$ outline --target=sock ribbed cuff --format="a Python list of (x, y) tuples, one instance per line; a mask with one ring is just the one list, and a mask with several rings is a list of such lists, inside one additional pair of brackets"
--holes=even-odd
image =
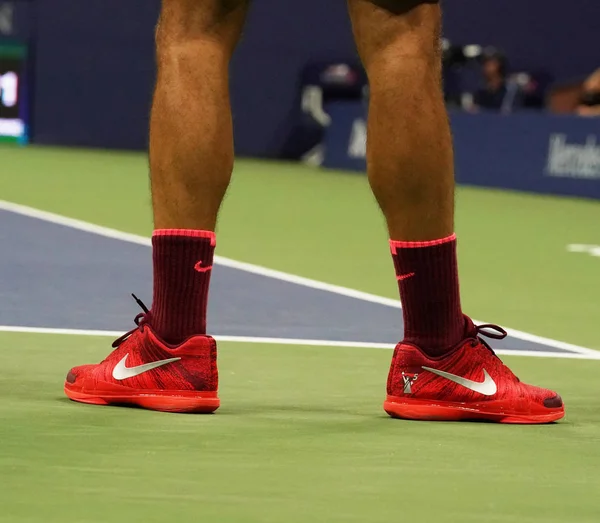
[(389, 241), (392, 253), (392, 254), (396, 254), (398, 248), (416, 248), (431, 247), (451, 242), (456, 240), (456, 234), (454, 233), (451, 235), (440, 239), (428, 241), (403, 241), (391, 240)]
[(203, 230), (183, 229), (157, 229), (153, 232), (152, 237), (173, 236), (178, 236), (200, 238), (207, 238), (211, 240), (211, 246), (215, 247), (216, 243), (216, 236), (214, 232), (210, 231)]

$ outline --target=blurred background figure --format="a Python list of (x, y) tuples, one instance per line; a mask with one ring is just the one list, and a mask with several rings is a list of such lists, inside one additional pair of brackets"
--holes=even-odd
[(600, 67), (584, 82), (583, 87), (583, 92), (580, 98), (580, 102), (576, 111), (580, 116), (600, 116)]
[[(504, 108), (508, 100), (509, 92), (507, 84), (507, 75), (508, 61), (502, 53), (494, 49), (483, 52), (485, 53), (481, 56), (481, 72), (483, 80), (483, 85), (476, 92), (474, 96), (474, 108), (478, 108), (499, 111)], [(512, 88), (510, 94), (514, 94)]]
[(457, 45), (444, 41), (444, 72), (446, 101), (449, 107), (459, 108), (468, 112), (477, 112), (481, 111), (500, 112), (506, 114), (525, 109), (542, 110), (545, 105), (545, 94), (553, 76), (543, 71), (510, 71), (509, 59), (504, 52), (494, 47), (484, 47), (478, 44)]
[(322, 163), (325, 152), (323, 143), (326, 131), (332, 120), (325, 110), (325, 106), (329, 103), (339, 101), (361, 101), (367, 93), (367, 81), (366, 74), (361, 64), (348, 61), (338, 61), (336, 62), (310, 62), (302, 71), (300, 77), (300, 87), (297, 99), (289, 117), (285, 138), (280, 157), (289, 160), (300, 160), (312, 165), (318, 165)]

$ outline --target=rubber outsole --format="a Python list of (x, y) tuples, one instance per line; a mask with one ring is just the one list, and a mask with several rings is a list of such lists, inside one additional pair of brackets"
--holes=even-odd
[(66, 381), (64, 391), (68, 398), (77, 402), (96, 405), (131, 406), (157, 411), (179, 413), (212, 413), (220, 407), (220, 401), (216, 392), (174, 391), (138, 391), (128, 394), (91, 394), (71, 389)]
[(541, 407), (519, 412), (511, 409), (503, 401), (492, 401), (484, 403), (470, 404), (460, 403), (423, 401), (388, 397), (383, 406), (387, 414), (394, 418), (410, 420), (433, 421), (484, 421), (511, 424), (543, 424), (555, 422), (564, 417), (565, 413), (564, 407), (552, 408)]

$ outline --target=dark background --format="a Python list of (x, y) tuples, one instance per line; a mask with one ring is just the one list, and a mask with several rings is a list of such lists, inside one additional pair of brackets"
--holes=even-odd
[[(159, 4), (157, 0), (14, 0), (18, 8), (32, 7), (31, 12), (18, 11), (18, 29), (35, 36), (36, 72), (34, 140), (41, 143), (126, 148), (145, 148), (148, 114), (154, 73), (153, 32)], [(326, 59), (354, 59), (356, 55), (346, 14), (345, 0), (255, 0), (247, 30), (232, 65), (232, 93), (238, 154), (254, 156), (273, 156), (278, 149), (288, 114), (294, 103), (299, 70), (308, 61)], [(505, 49), (516, 68), (550, 71), (559, 80), (581, 77), (600, 65), (599, 48), (588, 43), (598, 41), (600, 22), (598, 0), (534, 0), (518, 1), (454, 0), (445, 3), (445, 35), (458, 43), (492, 44)]]

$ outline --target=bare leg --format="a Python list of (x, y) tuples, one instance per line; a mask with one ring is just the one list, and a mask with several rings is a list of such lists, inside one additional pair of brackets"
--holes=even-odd
[(441, 12), (438, 4), (412, 0), (349, 0), (349, 7), (358, 49), (370, 80), (371, 92), (367, 154), (369, 182), (385, 216), (392, 239), (410, 241), (440, 239), (453, 233), (454, 186), (453, 157), (450, 131), (441, 86), (440, 32), (441, 28)]
[(150, 164), (155, 227), (159, 229), (193, 229), (214, 231), (218, 211), (230, 180), (234, 156), (231, 112), (229, 104), (228, 71), (229, 61), (241, 33), (249, 0), (163, 0), (162, 12), (156, 32), (158, 75), (151, 117), (150, 146)]

